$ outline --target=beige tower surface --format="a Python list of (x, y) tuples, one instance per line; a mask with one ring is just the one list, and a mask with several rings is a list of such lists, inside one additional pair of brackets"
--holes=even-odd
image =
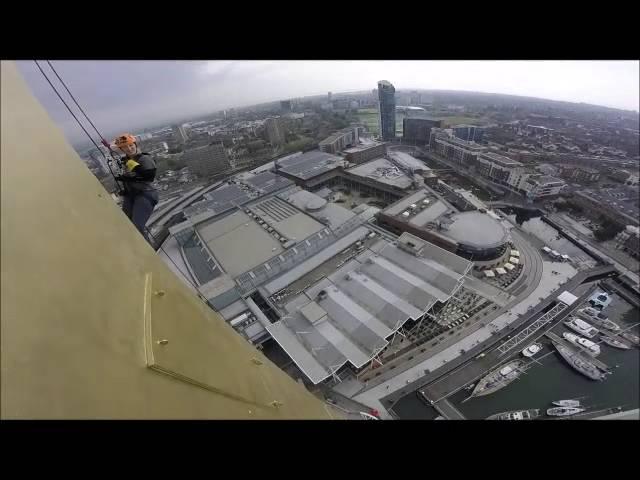
[(1, 72), (1, 419), (78, 419), (126, 419), (137, 418), (172, 419), (337, 419), (337, 414), (285, 374), (237, 334), (224, 320), (187, 289), (156, 255), (88, 169), (28, 89), (13, 62), (1, 62)]

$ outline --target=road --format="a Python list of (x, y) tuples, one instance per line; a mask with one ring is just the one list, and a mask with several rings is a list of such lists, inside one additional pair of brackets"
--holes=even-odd
[(595, 241), (577, 231), (563, 219), (557, 215), (549, 215), (549, 217), (552, 221), (556, 222), (565, 228), (565, 233), (571, 236), (583, 247), (590, 250), (595, 250), (595, 253), (613, 264), (619, 271), (623, 273), (633, 281), (637, 288), (640, 281), (638, 274), (634, 272), (610, 256), (599, 247)]

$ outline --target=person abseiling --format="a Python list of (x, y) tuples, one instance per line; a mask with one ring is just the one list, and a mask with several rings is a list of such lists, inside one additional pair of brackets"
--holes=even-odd
[(158, 202), (158, 195), (152, 184), (155, 178), (156, 170), (156, 164), (152, 156), (147, 153), (139, 151), (135, 137), (130, 134), (124, 134), (117, 137), (113, 143), (125, 154), (121, 161), (125, 173), (116, 177), (116, 180), (121, 181), (125, 189), (120, 193), (123, 197), (122, 210), (146, 239), (150, 241), (145, 232), (145, 225), (152, 213), (155, 206)]

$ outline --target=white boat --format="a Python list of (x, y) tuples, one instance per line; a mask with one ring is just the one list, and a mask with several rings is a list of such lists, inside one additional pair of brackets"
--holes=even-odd
[(575, 370), (593, 380), (599, 380), (601, 381), (605, 379), (606, 374), (601, 371), (597, 366), (590, 362), (585, 358), (581, 358), (572, 348), (556, 342), (552, 342), (559, 353)]
[(588, 338), (592, 338), (596, 336), (600, 331), (598, 330), (588, 323), (578, 318), (570, 317), (570, 319), (564, 322), (565, 325), (579, 334), (583, 335)]
[(487, 420), (531, 420), (537, 418), (540, 414), (539, 409), (529, 409), (531, 410), (514, 411), (504, 412), (492, 415), (487, 418)]
[(609, 294), (603, 291), (598, 291), (591, 296), (588, 301), (594, 308), (601, 310), (605, 308), (611, 303), (612, 299)]
[(620, 335), (625, 339), (637, 346), (639, 346), (640, 344), (640, 338), (637, 336), (629, 332), (622, 332)]
[(602, 341), (603, 342), (608, 345), (612, 347), (620, 349), (627, 350), (631, 348), (628, 344), (619, 340), (618, 339), (601, 333), (600, 337)]
[(490, 394), (506, 386), (510, 383), (518, 378), (521, 374), (525, 365), (525, 362), (520, 360), (513, 360), (492, 371), (479, 380), (471, 394), (471, 397), (482, 396)]
[(538, 343), (534, 343), (534, 344), (528, 346), (524, 349), (522, 351), (523, 356), (528, 357), (528, 358), (532, 357), (537, 353), (543, 348), (542, 344)]
[(580, 407), (580, 401), (576, 399), (566, 399), (568, 400), (563, 400), (553, 401), (552, 404), (556, 406), (563, 407)]
[(589, 307), (582, 309), (578, 309), (577, 314), (599, 326), (601, 326), (609, 330), (617, 332), (621, 330), (619, 325), (609, 319), (599, 311), (594, 308)]
[(547, 415), (552, 416), (570, 416), (579, 413), (583, 412), (587, 409), (578, 407), (554, 407), (546, 410)]
[(565, 332), (562, 334), (564, 339), (577, 346), (581, 347), (594, 357), (599, 355), (601, 353), (600, 346), (594, 342), (569, 332)]

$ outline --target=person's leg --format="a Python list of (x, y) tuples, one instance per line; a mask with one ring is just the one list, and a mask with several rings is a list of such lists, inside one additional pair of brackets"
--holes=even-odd
[(142, 235), (149, 241), (145, 231), (145, 225), (152, 213), (155, 205), (157, 201), (154, 202), (155, 198), (148, 196), (145, 194), (140, 194), (135, 197), (133, 205), (132, 218), (133, 223)]
[(124, 197), (123, 195), (122, 209), (126, 216), (130, 219), (132, 218), (133, 206), (133, 197), (130, 195), (125, 195)]

